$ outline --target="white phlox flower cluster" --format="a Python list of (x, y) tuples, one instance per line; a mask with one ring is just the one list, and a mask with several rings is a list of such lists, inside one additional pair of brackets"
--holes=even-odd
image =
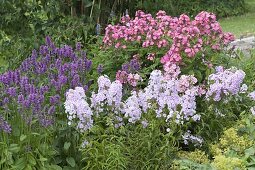
[(216, 68), (216, 73), (210, 75), (208, 78), (209, 85), (210, 85), (208, 90), (206, 94), (206, 98), (208, 98), (212, 97), (214, 101), (219, 101), (221, 100), (223, 96), (235, 95), (239, 93), (240, 91), (242, 94), (245, 89), (245, 86), (241, 86), (243, 82), (245, 76), (245, 72), (241, 70), (237, 70), (236, 68), (232, 68), (224, 70), (221, 66), (220, 68)]
[(85, 131), (91, 128), (93, 124), (92, 115), (93, 114), (91, 109), (88, 103), (87, 103), (84, 89), (81, 87), (77, 87), (73, 90), (74, 89), (70, 89), (66, 94), (66, 100), (64, 104), (65, 108), (65, 112), (67, 113), (68, 123), (70, 126), (75, 119), (78, 119), (77, 128), (81, 131)]

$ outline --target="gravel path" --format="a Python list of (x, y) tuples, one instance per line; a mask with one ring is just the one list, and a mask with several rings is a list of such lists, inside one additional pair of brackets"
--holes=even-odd
[(231, 48), (231, 47), (235, 46), (235, 48), (240, 50), (244, 52), (245, 54), (249, 54), (249, 50), (253, 48), (254, 50), (255, 48), (255, 36), (252, 36), (250, 37), (239, 39), (236, 40), (231, 43), (230, 43), (229, 47)]

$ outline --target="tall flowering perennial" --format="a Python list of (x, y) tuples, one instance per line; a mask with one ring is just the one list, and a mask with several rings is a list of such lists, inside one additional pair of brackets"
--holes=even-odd
[(122, 84), (118, 80), (111, 82), (107, 76), (100, 76), (98, 79), (98, 93), (93, 92), (90, 100), (91, 105), (89, 107), (85, 94), (84, 89), (80, 87), (76, 87), (74, 90), (72, 89), (69, 90), (66, 95), (65, 108), (66, 112), (68, 115), (67, 117), (69, 121), (68, 123), (69, 125), (73, 124), (77, 124), (77, 128), (83, 131), (87, 130), (91, 128), (93, 124), (93, 116), (99, 116), (100, 113), (108, 113), (113, 112), (117, 115), (114, 117), (118, 123), (121, 123), (122, 118), (118, 116), (118, 112), (120, 111), (120, 107), (122, 98)]
[[(62, 103), (65, 92), (69, 89), (77, 86), (81, 86), (86, 90), (88, 87), (88, 81), (83, 77), (91, 68), (92, 61), (86, 58), (86, 53), (81, 50), (81, 44), (77, 43), (75, 50), (71, 46), (65, 45), (59, 48), (51, 41), (50, 37), (46, 37), (46, 43), (39, 48), (39, 50), (33, 50), (31, 56), (24, 60), (18, 69), (12, 71), (8, 71), (0, 75), (0, 103), (4, 103), (1, 107), (5, 109), (7, 114), (10, 109), (17, 109), (11, 111), (21, 113), (21, 117), (29, 124), (34, 120), (38, 120), (40, 125), (46, 127), (53, 124), (56, 112), (61, 110)], [(15, 104), (15, 108), (11, 106)]]
[(12, 130), (10, 125), (9, 125), (7, 121), (5, 121), (3, 117), (0, 115), (0, 132), (3, 131), (6, 133), (11, 133)]
[[(184, 123), (184, 121), (189, 121), (190, 119), (196, 121), (200, 119), (200, 115), (196, 115), (196, 103), (195, 98), (198, 94), (198, 87), (194, 85), (197, 81), (194, 76), (189, 76), (183, 75), (178, 79), (174, 77), (166, 79), (160, 70), (154, 70), (151, 74), (149, 81), (149, 85), (144, 89), (144, 93), (148, 102), (148, 106), (152, 106), (154, 100), (158, 106), (156, 109), (156, 117), (165, 117), (167, 122), (168, 121), (173, 118), (176, 123)], [(167, 107), (168, 113), (164, 111)]]
[(107, 116), (115, 127), (124, 126), (128, 124), (141, 124), (145, 129), (151, 121), (146, 119), (146, 115), (149, 110), (153, 111), (155, 118), (164, 120), (166, 125), (162, 125), (167, 127), (172, 123), (183, 124), (188, 121), (199, 121), (201, 116), (196, 113), (196, 97), (198, 94), (198, 87), (195, 85), (197, 81), (195, 77), (183, 75), (179, 77), (167, 76), (171, 78), (167, 80), (162, 72), (158, 70), (154, 70), (151, 74), (149, 81), (148, 86), (138, 91), (132, 91), (130, 96), (125, 100), (123, 100), (123, 96), (122, 89), (123, 91), (122, 83), (118, 80), (111, 82), (107, 76), (100, 76), (98, 79), (98, 91), (92, 93), (92, 95), (89, 99), (84, 96), (84, 90), (80, 87), (76, 87), (74, 90), (70, 89), (67, 94), (66, 97), (65, 107), (69, 124), (73, 124), (78, 125), (83, 124), (83, 127), (87, 127), (91, 128), (93, 120), (96, 117)]
[(91, 128), (93, 123), (92, 117), (92, 113), (93, 114), (91, 109), (86, 101), (86, 98), (84, 89), (81, 87), (76, 87), (75, 90), (71, 89), (66, 93), (66, 100), (64, 104), (66, 111), (67, 114), (68, 112), (68, 124), (71, 125), (71, 124), (74, 119), (78, 119), (79, 121), (77, 125), (77, 128), (83, 132)]
[(224, 96), (235, 95), (241, 92), (242, 86), (241, 86), (243, 82), (245, 76), (245, 72), (241, 70), (237, 70), (236, 68), (232, 68), (224, 70), (224, 68), (220, 66), (216, 68), (216, 73), (212, 74), (208, 77), (209, 85), (208, 92), (207, 90), (206, 96), (207, 98), (212, 97), (214, 101), (220, 101)]
[(111, 82), (107, 76), (100, 76), (98, 79), (98, 91), (97, 93), (93, 92), (91, 98), (91, 106), (96, 112), (98, 114), (101, 112), (106, 111), (105, 109), (105, 105), (106, 105), (110, 106), (110, 110), (107, 111), (110, 111), (118, 111), (120, 108), (122, 97), (122, 84), (117, 80), (113, 82)]
[(113, 46), (116, 48), (126, 48), (130, 45), (136, 44), (139, 47), (148, 48), (148, 59), (153, 60), (156, 52), (154, 48), (163, 50), (165, 53), (161, 59), (161, 63), (165, 64), (168, 62), (180, 63), (183, 59), (183, 57), (191, 58), (195, 57), (199, 53), (206, 53), (211, 50), (218, 51), (235, 39), (231, 33), (224, 33), (214, 14), (203, 11), (197, 15), (193, 21), (186, 15), (182, 14), (179, 18), (166, 15), (165, 11), (159, 11), (154, 18), (151, 14), (147, 14), (140, 10), (137, 11), (134, 19), (132, 19), (127, 15), (123, 17), (120, 24), (107, 26), (103, 41), (106, 46)]

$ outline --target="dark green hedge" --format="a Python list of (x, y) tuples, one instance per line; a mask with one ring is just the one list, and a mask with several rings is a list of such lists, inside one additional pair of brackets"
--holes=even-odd
[(246, 8), (245, 1), (243, 0), (144, 0), (142, 1), (138, 1), (137, 6), (137, 8), (140, 8), (145, 10), (148, 12), (154, 12), (154, 13), (159, 10), (163, 10), (167, 11), (168, 14), (175, 16), (177, 16), (183, 13), (185, 13), (191, 16), (195, 15), (201, 11), (207, 11), (215, 13), (218, 17), (225, 17), (243, 14), (247, 11)]

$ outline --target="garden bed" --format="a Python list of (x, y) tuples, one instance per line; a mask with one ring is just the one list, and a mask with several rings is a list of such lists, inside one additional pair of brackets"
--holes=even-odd
[(8, 70), (0, 74), (0, 147), (0, 169), (48, 169), (52, 170), (93, 169), (211, 169), (227, 170), (234, 169), (253, 169), (255, 165), (254, 121), (255, 109), (255, 84), (254, 79), (255, 62), (253, 53), (247, 58), (244, 54), (237, 57), (228, 57), (234, 54), (234, 48), (226, 50), (234, 39), (233, 34), (223, 31), (214, 14), (203, 11), (196, 15), (193, 19), (184, 14), (174, 17), (167, 15), (165, 11), (160, 11), (154, 16), (139, 10), (133, 18), (127, 14), (121, 18), (120, 23), (108, 25), (104, 36), (92, 36), (89, 44), (77, 42), (74, 47), (67, 45), (59, 45), (47, 36), (44, 44), (33, 50), (30, 56), (23, 60), (17, 68)]

